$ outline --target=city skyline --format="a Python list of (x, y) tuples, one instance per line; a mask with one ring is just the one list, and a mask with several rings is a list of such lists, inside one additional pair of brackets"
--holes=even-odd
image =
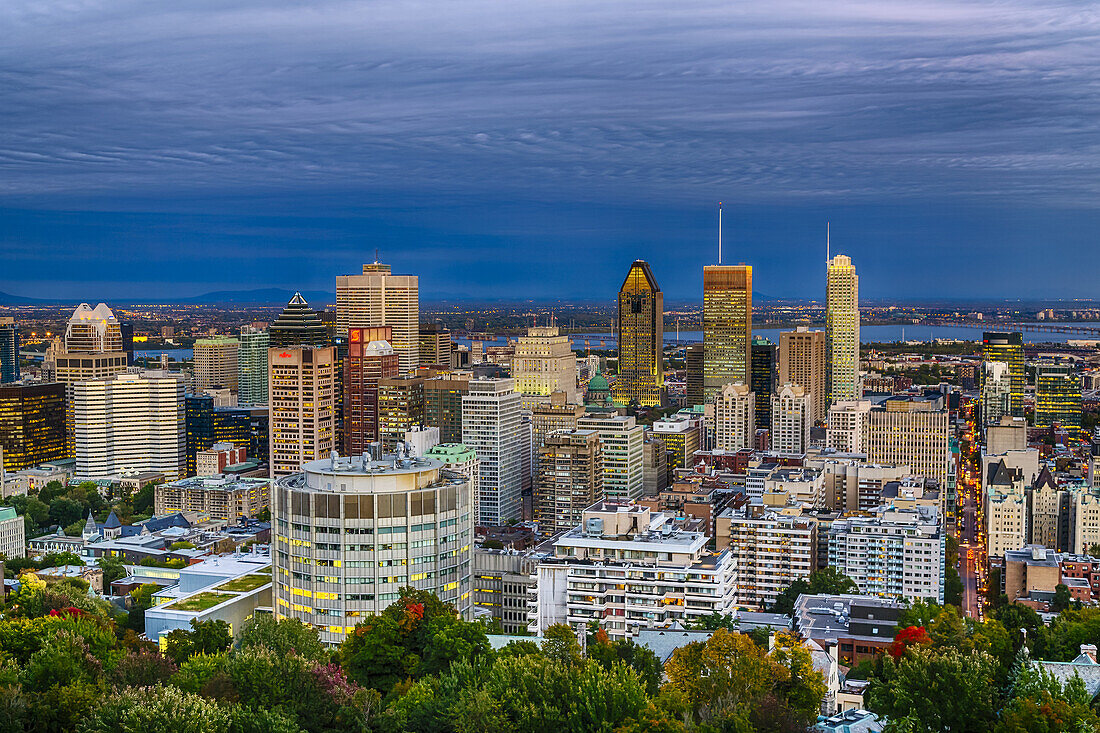
[[(1098, 266), (1095, 139), (1096, 17), (1031, 4), (845, 3), (807, 7), (789, 1), (745, 8), (696, 1), (639, 13), (622, 4), (553, 3), (503, 12), (495, 3), (472, 2), (440, 11), (431, 25), (396, 3), (323, 3), (236, 2), (171, 10), (127, 2), (60, 13), (12, 1), (0, 13), (13, 41), (0, 54), (11, 81), (0, 93), (6, 121), (0, 134), (2, 291), (25, 296), (114, 299), (270, 286), (330, 291), (333, 274), (352, 272), (378, 248), (397, 271), (419, 273), (427, 297), (613, 297), (596, 274), (643, 258), (652, 265), (670, 302), (698, 296), (700, 267), (715, 262), (716, 201), (726, 203), (726, 262), (752, 264), (762, 293), (775, 297), (813, 297), (821, 291), (825, 221), (833, 222), (835, 250), (852, 256), (866, 280), (863, 297), (1084, 297), (1092, 294), (1085, 274)], [(1075, 259), (1075, 273), (1056, 267), (1060, 257)], [(222, 29), (231, 29), (241, 44), (222, 44)]]

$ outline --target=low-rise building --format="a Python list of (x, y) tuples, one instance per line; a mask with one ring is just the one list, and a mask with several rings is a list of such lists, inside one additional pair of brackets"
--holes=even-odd
[(207, 514), (213, 520), (234, 523), (241, 518), (256, 518), (270, 507), (270, 479), (260, 478), (235, 478), (218, 474), (193, 477), (156, 486), (154, 490), (154, 512), (158, 517), (176, 512), (196, 511)]
[(845, 666), (854, 666), (866, 659), (871, 659), (888, 648), (897, 633), (897, 622), (906, 605), (893, 600), (853, 594), (803, 594), (795, 601), (794, 626), (802, 638), (815, 641), (825, 650), (836, 648), (838, 661)]
[(0, 555), (4, 559), (12, 559), (25, 557), (26, 546), (24, 521), (22, 517), (17, 515), (16, 510), (11, 507), (0, 507)]
[(513, 634), (525, 632), (528, 625), (528, 604), (531, 590), (535, 584), (535, 575), (538, 563), (547, 556), (536, 552), (519, 552), (512, 550), (490, 550), (476, 548), (474, 552), (473, 591), (475, 618), (489, 618), (500, 622), (502, 633)]

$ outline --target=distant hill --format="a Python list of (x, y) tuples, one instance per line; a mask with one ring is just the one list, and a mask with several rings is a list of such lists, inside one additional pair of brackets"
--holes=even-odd
[(42, 304), (44, 303), (59, 302), (14, 295), (0, 291), (0, 305), (19, 305)]
[[(285, 305), (293, 296), (295, 291), (278, 288), (264, 288), (260, 289), (237, 291), (217, 291), (187, 298), (172, 299), (167, 302), (186, 304), (214, 304)], [(335, 303), (335, 294), (322, 291), (302, 291), (302, 295), (311, 305), (318, 306)]]

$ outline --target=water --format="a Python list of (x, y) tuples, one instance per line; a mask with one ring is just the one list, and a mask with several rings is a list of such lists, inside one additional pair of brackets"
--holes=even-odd
[(167, 354), (169, 358), (176, 361), (180, 361), (193, 358), (193, 350), (185, 348), (178, 348), (174, 349), (154, 350), (135, 350), (135, 358), (148, 358), (159, 359), (162, 354)]

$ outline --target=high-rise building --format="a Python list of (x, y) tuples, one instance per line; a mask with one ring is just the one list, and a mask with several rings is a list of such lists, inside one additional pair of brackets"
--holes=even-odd
[(1008, 465), (1003, 461), (995, 461), (989, 465), (988, 475), (983, 476), (983, 514), (987, 554), (991, 557), (1003, 557), (1006, 551), (1018, 550), (1026, 546), (1028, 535), (1028, 483), (1023, 471)]
[(71, 352), (99, 353), (124, 351), (120, 323), (105, 303), (100, 303), (93, 309), (86, 303), (80, 303), (67, 325), (65, 339), (65, 350)]
[(403, 442), (405, 433), (414, 427), (425, 423), (425, 378), (416, 376), (394, 376), (380, 379), (378, 383), (378, 430), (384, 450), (389, 451), (396, 450), (397, 444)]
[(644, 484), (644, 451), (645, 427), (637, 424), (634, 417), (615, 415), (589, 415), (577, 420), (577, 429), (596, 430), (600, 436), (602, 453), (604, 494), (609, 500), (622, 501), (635, 501), (641, 497)]
[(1040, 359), (1036, 365), (1036, 396), (1034, 426), (1043, 428), (1055, 425), (1070, 428), (1077, 428), (1081, 427), (1082, 401), (1080, 381), (1072, 364), (1051, 359)]
[(691, 468), (694, 454), (703, 447), (704, 429), (701, 419), (690, 419), (683, 415), (675, 414), (653, 422), (653, 434), (663, 442), (667, 453), (667, 466), (669, 471), (686, 468)]
[(194, 357), (195, 392), (199, 394), (216, 387), (226, 388), (235, 393), (238, 389), (238, 358), (239, 342), (236, 338), (220, 336), (212, 338), (196, 340), (193, 351)]
[(617, 338), (619, 356), (618, 365), (618, 378), (613, 388), (613, 398), (618, 404), (661, 405), (664, 379), (663, 340), (663, 295), (647, 262), (638, 259), (632, 265), (619, 291), (617, 314), (618, 329)]
[(1009, 414), (1016, 417), (1024, 417), (1024, 395), (1026, 387), (1025, 360), (1022, 334), (1018, 332), (984, 332), (983, 338), (982, 360), (1003, 362), (1008, 365), (1011, 387), (1009, 399)]
[(288, 347), (274, 347), (269, 350), (269, 448), (270, 475), (275, 478), (299, 472), (304, 464), (328, 455), (335, 447), (335, 364), (335, 349), (331, 347), (292, 346)]
[(545, 440), (551, 433), (559, 431), (571, 431), (576, 429), (578, 420), (585, 415), (585, 409), (582, 405), (569, 404), (565, 402), (563, 392), (553, 396), (550, 402), (535, 406), (532, 411), (533, 433), (533, 445), (535, 449), (545, 444)]
[[(185, 399), (185, 449), (187, 460), (187, 476), (202, 475), (198, 463), (198, 454), (220, 443), (230, 444), (245, 450), (249, 456), (258, 461), (266, 460), (268, 453), (268, 437), (266, 428), (258, 431), (253, 414), (257, 408), (248, 408), (217, 406), (215, 398), (210, 395), (188, 395)], [(266, 408), (258, 409), (266, 413)]]
[(126, 322), (120, 322), (120, 333), (122, 341), (122, 349), (127, 355), (127, 363), (129, 367), (135, 365), (134, 354), (134, 327), (132, 323)]
[(477, 524), (482, 525), (495, 525), (521, 516), (521, 496), (524, 467), (520, 396), (515, 390), (515, 381), (509, 378), (470, 379), (468, 394), (462, 398), (462, 443), (474, 450), (480, 462), (479, 473), (480, 484), (476, 492)]
[(34, 467), (47, 461), (59, 460), (65, 457), (65, 386), (59, 383), (39, 384), (27, 384), (15, 383), (0, 386), (0, 453), (4, 470), (13, 471)]
[(810, 432), (813, 422), (813, 405), (812, 398), (802, 386), (787, 383), (777, 392), (772, 401), (772, 425), (770, 435), (770, 447), (772, 451), (780, 453), (801, 454), (808, 451)]
[(765, 610), (771, 607), (779, 594), (797, 580), (804, 580), (817, 569), (818, 523), (813, 518), (801, 516), (801, 510), (789, 510), (784, 506), (773, 506), (754, 502), (738, 507), (727, 508), (719, 514), (715, 521), (716, 548), (720, 551), (728, 551), (737, 569), (738, 603)]
[(445, 443), (460, 443), (462, 434), (462, 399), (468, 392), (469, 376), (442, 375), (424, 380), (424, 424), (440, 429), (440, 442)]
[(862, 396), (859, 375), (860, 321), (858, 293), (858, 276), (849, 256), (837, 255), (827, 262), (826, 312), (827, 371), (825, 400), (819, 410), (821, 420), (832, 401), (857, 399)]
[(603, 476), (599, 434), (592, 429), (552, 432), (538, 450), (538, 482), (534, 497), (535, 517), (541, 534), (550, 535), (566, 531), (581, 524), (584, 510), (603, 498)]
[(708, 401), (726, 384), (733, 382), (751, 384), (752, 298), (752, 267), (744, 265), (713, 265), (703, 267), (704, 397)]
[(818, 422), (825, 420), (827, 410), (826, 333), (821, 331), (812, 331), (804, 326), (798, 326), (795, 332), (781, 332), (778, 354), (778, 384), (795, 384), (801, 386), (813, 401), (813, 421)]
[(166, 372), (149, 371), (142, 374), (118, 374), (108, 378), (80, 382), (73, 386), (75, 429), (75, 476), (84, 479), (108, 478), (125, 473), (157, 472), (172, 480), (183, 477), (186, 473), (184, 388), (180, 375)]
[(687, 407), (704, 404), (703, 374), (704, 370), (704, 345), (700, 343), (685, 347), (685, 379), (686, 385), (685, 400)]
[(0, 317), (0, 384), (18, 381), (20, 377), (20, 351), (18, 326), (13, 317)]
[(372, 329), (352, 328), (348, 332), (348, 353), (343, 362), (344, 417), (343, 422), (343, 449), (346, 454), (357, 455), (369, 450), (371, 442), (381, 441), (379, 426), (379, 384), (381, 380), (397, 376), (399, 372), (399, 357), (386, 340), (365, 340)]
[(311, 308), (298, 291), (293, 296), (279, 316), (270, 325), (268, 330), (270, 347), (287, 347), (304, 346), (321, 347), (332, 346), (324, 323), (318, 313)]
[(750, 387), (755, 396), (755, 424), (757, 428), (771, 428), (771, 398), (780, 382), (778, 382), (778, 354), (776, 344), (765, 338), (753, 336), (751, 347), (751, 380)]
[(755, 448), (755, 435), (757, 426), (755, 422), (757, 400), (753, 392), (742, 383), (732, 383), (723, 387), (715, 398), (715, 447), (722, 450), (733, 451), (746, 449), (751, 450)]
[(391, 345), (398, 354), (402, 374), (419, 367), (419, 305), (418, 276), (392, 275), (390, 266), (376, 262), (363, 265), (362, 275), (337, 276), (336, 284), (337, 331), (343, 335), (351, 327), (391, 326), (392, 331)]
[(421, 365), (431, 365), (440, 366), (448, 369), (452, 367), (451, 360), (452, 343), (450, 331), (437, 323), (420, 324), (418, 341), (419, 361)]
[(576, 358), (571, 349), (569, 337), (561, 334), (555, 325), (528, 328), (528, 334), (518, 339), (512, 361), (512, 375), (516, 383), (516, 390), (523, 395), (525, 409), (532, 409), (536, 403), (549, 401), (549, 396), (554, 392), (564, 392), (568, 403), (576, 403), (580, 400), (577, 385)]
[(1010, 369), (1008, 363), (996, 361), (982, 361), (979, 413), (982, 426), (998, 424), (1003, 416), (1011, 416), (1011, 397), (1012, 385)]
[(272, 506), (272, 602), (275, 619), (294, 618), (317, 630), (324, 645), (339, 645), (356, 624), (381, 612), (399, 597), (401, 588), (409, 586), (432, 593), (468, 620), (473, 619), (471, 589), (473, 522), (473, 495), (468, 478), (444, 469), (441, 461), (432, 458), (395, 455), (373, 460), (363, 456), (327, 458), (304, 463), (302, 472), (279, 479), (274, 488)]
[(243, 326), (240, 332), (238, 354), (238, 405), (266, 405), (268, 398), (268, 376), (269, 372), (268, 353), (270, 346), (269, 332), (265, 329)]
[(948, 480), (952, 462), (951, 457), (949, 412), (945, 407), (942, 399), (918, 399), (892, 398), (868, 411), (864, 425), (863, 447), (869, 461), (873, 463), (909, 466), (913, 474), (936, 481), (943, 491), (949, 491)]

